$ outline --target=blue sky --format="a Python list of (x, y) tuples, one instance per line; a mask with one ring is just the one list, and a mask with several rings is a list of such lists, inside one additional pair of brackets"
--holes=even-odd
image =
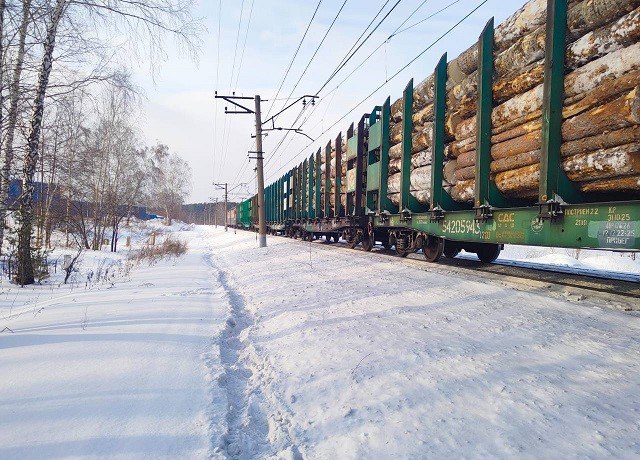
[[(224, 104), (213, 99), (214, 91), (251, 96), (259, 93), (265, 100), (273, 97), (317, 4), (317, 0), (254, 0), (244, 56), (243, 47), (252, 0), (222, 0), (222, 15), (218, 15), (218, 0), (200, 0), (195, 2), (195, 16), (202, 18), (205, 28), (198, 58), (194, 61), (179, 47), (168, 45), (166, 59), (155, 78), (151, 78), (143, 61), (134, 72), (134, 80), (146, 93), (141, 129), (147, 142), (162, 141), (189, 162), (193, 170), (193, 190), (188, 202), (204, 201), (223, 195), (214, 189), (212, 182), (246, 183), (231, 198), (236, 199), (255, 193), (254, 163), (247, 160), (247, 150), (255, 150), (250, 136), (254, 129), (253, 115), (224, 115)], [(346, 66), (320, 93), (319, 105), (312, 114), (310, 108), (303, 112), (301, 120), (310, 115), (302, 129), (317, 141), (305, 148), (310, 141), (301, 135), (290, 135), (274, 155), (274, 150), (283, 133), (271, 133), (264, 141), (267, 184), (343, 131), (362, 114), (391, 95), (392, 101), (400, 97), (402, 90), (411, 77), (417, 82), (427, 77), (444, 51), (453, 58), (475, 41), (488, 19), (494, 16), (497, 24), (521, 7), (525, 0), (489, 0), (461, 24), (328, 132), (318, 137), (326, 129), (479, 4), (482, 0), (461, 0), (436, 16), (391, 39), (333, 93), (323, 98), (376, 48), (421, 4), (424, 0), (403, 0)], [(344, 0), (323, 0), (316, 16), (280, 93), (279, 98), (315, 93), (328, 77), (386, 0), (348, 0), (332, 29), (296, 89), (293, 88)], [(410, 26), (448, 5), (455, 0), (428, 0), (403, 26)], [(278, 118), (278, 125), (289, 127), (299, 114), (301, 105)], [(218, 63), (218, 20), (220, 16), (220, 58)], [(274, 102), (273, 114), (287, 101)], [(390, 0), (384, 10), (384, 15), (398, 0)], [(263, 113), (267, 113), (272, 101), (262, 103)]]

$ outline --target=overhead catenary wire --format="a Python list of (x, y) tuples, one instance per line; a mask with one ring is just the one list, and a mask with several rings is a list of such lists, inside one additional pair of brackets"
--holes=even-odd
[[(213, 150), (213, 157), (212, 176), (215, 182), (216, 173), (216, 169), (215, 167), (216, 163), (217, 149), (217, 136), (218, 108), (218, 101), (216, 98), (214, 104), (214, 122), (213, 143), (214, 141)], [(218, 88), (219, 82), (220, 54), (221, 21), (222, 9), (222, 0), (219, 0), (218, 9), (218, 23), (217, 46), (216, 74), (216, 89)]]
[[(423, 0), (401, 23), (397, 26), (388, 38), (383, 42), (359, 64), (356, 68), (352, 70), (348, 76), (344, 78), (341, 82), (328, 93), (324, 96), (326, 97), (333, 93), (349, 78), (353, 75), (357, 69), (358, 69), (374, 55), (383, 45), (387, 43), (389, 39), (393, 37), (399, 29), (411, 19), (415, 14), (428, 0)], [(347, 54), (348, 55), (358, 42), (360, 38), (364, 35), (370, 26), (375, 20), (379, 14), (384, 8), (388, 2), (386, 2), (379, 11), (362, 33), (359, 38), (354, 44), (351, 49)], [(326, 85), (337, 73), (343, 66), (339, 65), (329, 78), (315, 94), (319, 94)], [(382, 20), (378, 24), (372, 32), (373, 33), (388, 16), (391, 11), (397, 6), (399, 2), (397, 2)], [(278, 150), (282, 143), (280, 143), (276, 148), (269, 159), (274, 158)], [(313, 114), (323, 99), (322, 98), (316, 106), (315, 106), (310, 115)], [(309, 115), (303, 122), (300, 126), (300, 129), (310, 117)], [(438, 11), (434, 15), (442, 11), (452, 5), (448, 5), (447, 7)], [(355, 54), (355, 52), (348, 56), (350, 60)], [(370, 33), (367, 37), (367, 40), (371, 35)], [(330, 100), (331, 102), (334, 96)]]
[[(382, 12), (387, 5), (391, 0), (386, 0), (380, 8), (376, 14), (365, 28), (360, 35), (355, 41), (351, 47), (343, 57), (338, 64), (337, 68), (341, 66), (348, 58), (350, 54), (358, 44), (362, 38), (366, 33), (373, 23)], [(395, 7), (402, 0), (398, 0), (394, 6), (390, 11), (391, 12)], [(336, 71), (335, 69), (332, 73), (332, 76)], [(316, 94), (320, 92), (317, 90)], [(363, 43), (367, 40), (365, 39)]]
[(255, 0), (252, 0), (246, 28), (243, 46), (240, 61), (236, 75), (235, 88), (239, 87), (238, 86), (239, 77), (241, 72), (247, 41), (248, 35), (250, 28), (252, 16), (254, 5)]
[(302, 72), (288, 97), (292, 96), (295, 90), (306, 73), (317, 54), (333, 27), (345, 6), (348, 0), (344, 0), (341, 6), (332, 21), (320, 42), (316, 48), (310, 59), (308, 60), (307, 64)]
[(265, 117), (268, 118), (279, 95), (283, 85), (290, 71), (293, 64), (304, 41), (315, 17), (322, 2), (322, 0), (319, 0), (317, 5), (311, 18), (308, 23), (304, 33), (290, 62), (281, 80), (277, 91), (275, 97), (274, 97)]
[[(390, 78), (386, 80), (377, 87), (361, 100), (321, 133), (316, 137), (320, 137), (326, 133), (352, 113), (356, 109), (373, 95), (387, 84), (418, 59), (467, 19), (482, 6), (487, 3), (488, 0), (483, 0), (453, 25), (431, 43), (417, 55), (393, 74)], [(269, 179), (285, 167), (292, 161), (298, 157), (305, 150), (315, 142), (310, 142), (286, 162), (268, 178)]]
[[(403, 0), (397, 0), (395, 4), (392, 7), (386, 14), (370, 32), (364, 40), (359, 44), (355, 50), (350, 51), (347, 56), (346, 59), (344, 58), (321, 87), (315, 94), (319, 94), (324, 88), (337, 74), (349, 61), (360, 49), (380, 26), (389, 16), (399, 4)], [(426, 1), (428, 0), (423, 0), (423, 5)]]
[[(234, 50), (234, 54), (233, 63), (231, 70), (229, 85), (229, 92), (232, 92), (235, 69), (236, 60), (240, 34), (242, 23), (242, 19), (244, 10), (244, 6), (245, 0), (242, 0), (238, 25)], [(227, 127), (228, 127), (228, 118), (225, 117), (225, 123), (223, 133), (223, 140), (222, 138), (223, 146), (222, 159), (220, 167), (223, 168), (227, 158), (228, 150), (229, 135)]]

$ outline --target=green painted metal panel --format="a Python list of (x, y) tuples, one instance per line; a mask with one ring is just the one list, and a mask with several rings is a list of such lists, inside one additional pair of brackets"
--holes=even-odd
[(358, 141), (357, 136), (352, 136), (352, 137), (348, 139), (346, 144), (347, 146), (347, 161), (354, 159), (357, 155), (357, 143)]
[(390, 137), (390, 127), (391, 107), (390, 98), (388, 97), (382, 107), (380, 123), (381, 127), (380, 165), (379, 170), (378, 188), (379, 192), (378, 197), (378, 213), (388, 212), (392, 213), (397, 212), (398, 208), (391, 201), (388, 197), (388, 183), (389, 159)]
[(330, 204), (330, 184), (331, 154), (331, 142), (329, 142), (325, 149), (325, 179), (324, 202), (324, 217), (330, 217), (332, 216)]
[(630, 250), (640, 250), (640, 201), (627, 202), (601, 203), (569, 205), (565, 208), (563, 220), (554, 222), (538, 219), (538, 207), (500, 209), (494, 211), (492, 220), (485, 222), (479, 222), (474, 219), (474, 211), (459, 211), (446, 213), (443, 220), (439, 222), (432, 222), (429, 214), (415, 214), (410, 224), (402, 221), (399, 215), (395, 215), (383, 224), (377, 218), (376, 225), (406, 227), (448, 239), (460, 241), (559, 247)]
[(377, 162), (372, 164), (368, 165), (367, 172), (367, 191), (379, 190), (380, 162)]
[(314, 155), (310, 155), (308, 162), (308, 204), (307, 215), (310, 219), (315, 217), (315, 210), (313, 205), (314, 191), (314, 172), (315, 168), (314, 159)]
[(382, 138), (382, 124), (380, 120), (370, 126), (369, 131), (369, 142), (368, 146), (370, 152), (371, 151), (381, 146)]
[(334, 216), (339, 217), (343, 215), (342, 208), (341, 200), (342, 162), (342, 134), (340, 133), (337, 137), (335, 141), (335, 167), (336, 171), (335, 173), (334, 196)]
[(307, 217), (308, 204), (307, 202), (308, 196), (307, 198), (308, 182), (308, 161), (306, 157), (302, 164), (301, 174), (302, 176), (300, 191), (302, 199), (301, 200), (301, 218)]

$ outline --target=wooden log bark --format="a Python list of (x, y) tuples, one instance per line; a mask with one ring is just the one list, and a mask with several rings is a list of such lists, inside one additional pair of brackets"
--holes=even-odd
[(401, 158), (402, 156), (402, 143), (397, 143), (399, 144), (392, 145), (389, 149), (389, 157), (392, 158)]
[(563, 143), (561, 147), (561, 153), (564, 158), (575, 154), (613, 147), (620, 145), (636, 142), (640, 142), (640, 125), (634, 125), (629, 127), (617, 130), (602, 133), (576, 140)]
[[(620, 108), (621, 100), (608, 106), (602, 106), (598, 114), (593, 116), (593, 120), (588, 119), (583, 123), (588, 124), (589, 131), (576, 127), (569, 129), (565, 129), (563, 137), (564, 142), (561, 148), (563, 157), (578, 153), (612, 147), (636, 141), (640, 139), (640, 126), (636, 125), (620, 129), (615, 129), (621, 125), (627, 125), (627, 121), (618, 119), (619, 116), (624, 116), (625, 111)], [(540, 149), (542, 132), (538, 130), (491, 146), (491, 155), (493, 160), (504, 159), (508, 161), (497, 164), (507, 164), (511, 161), (518, 162), (524, 159), (526, 155), (518, 159), (508, 160), (513, 156), (524, 154)], [(458, 167), (467, 167), (475, 164), (475, 150), (458, 155)], [(639, 104), (637, 96), (635, 104)], [(577, 124), (575, 120), (570, 124)], [(597, 133), (605, 131), (602, 135)], [(571, 141), (570, 137), (577, 140)], [(629, 107), (629, 103), (623, 107)], [(584, 133), (593, 133), (584, 135)]]
[(533, 189), (539, 186), (539, 163), (499, 173), (495, 175), (494, 180), (497, 188), (503, 193), (507, 195), (514, 192)]
[(562, 137), (563, 141), (568, 141), (582, 138), (598, 134), (605, 131), (623, 128), (640, 123), (640, 88), (636, 87), (627, 93), (610, 102), (579, 114), (565, 121), (562, 126)]
[[(534, 30), (546, 22), (546, 0), (531, 0), (513, 14), (506, 20), (495, 28), (494, 35), (494, 46), (496, 51), (499, 52), (510, 46), (521, 37)], [(478, 54), (476, 42), (472, 46), (460, 54), (458, 58), (458, 62), (463, 72), (469, 75), (477, 69)]]
[(580, 188), (583, 192), (592, 193), (617, 191), (619, 192), (640, 191), (640, 174), (631, 176), (588, 182), (580, 184)]
[[(415, 197), (418, 202), (425, 204), (430, 204), (430, 191), (425, 190), (423, 191), (419, 191), (411, 190), (410, 193)], [(396, 205), (396, 206), (400, 204), (400, 193), (388, 193), (388, 196), (392, 203)]]
[(455, 177), (455, 171), (458, 169), (457, 160), (451, 160), (444, 163), (443, 169), (443, 174), (445, 182), (449, 184), (453, 185), (457, 183), (457, 179)]
[(455, 178), (459, 181), (476, 178), (475, 177), (475, 164), (474, 166), (470, 166), (461, 168), (455, 171)]
[[(416, 141), (420, 142), (424, 142), (417, 140), (422, 136), (427, 136), (429, 140), (428, 142), (430, 145), (432, 135), (433, 127), (433, 123), (426, 123), (422, 122), (416, 123), (414, 121), (414, 125), (412, 133), (412, 141), (414, 145)], [(392, 128), (390, 134), (390, 142), (392, 146), (402, 141), (402, 123), (396, 123)]]
[(458, 156), (457, 159), (458, 169), (463, 168), (475, 165), (475, 159), (476, 153), (475, 149), (470, 151), (466, 152)]
[[(431, 165), (426, 165), (428, 166), (419, 167), (412, 170), (410, 174), (410, 190), (426, 190), (430, 189), (431, 181)], [(388, 177), (388, 189), (389, 193), (400, 192), (401, 182), (401, 173), (396, 173)]]
[(562, 162), (563, 169), (566, 173), (568, 178), (574, 181), (586, 181), (635, 174), (640, 174), (640, 143), (633, 143), (614, 147), (609, 149), (603, 149), (593, 152), (579, 154), (569, 157)]
[[(640, 42), (628, 47), (611, 53), (571, 72), (565, 78), (564, 87), (566, 99), (580, 94), (580, 100), (585, 98), (601, 85), (612, 91), (619, 91), (614, 85), (603, 85), (603, 82), (616, 79), (620, 80), (624, 75), (640, 70)], [(492, 112), (492, 134), (496, 134), (510, 130), (540, 117), (542, 104), (542, 84), (507, 101), (494, 108)], [(474, 116), (457, 124), (454, 130), (455, 138), (459, 141), (475, 136), (476, 124), (476, 118)], [(589, 100), (579, 106), (579, 100), (574, 102), (571, 113), (575, 113), (578, 109), (587, 110)]]
[(497, 173), (519, 168), (537, 163), (540, 161), (540, 150), (538, 149), (533, 151), (525, 152), (490, 162), (490, 173)]
[(451, 196), (455, 201), (460, 202), (464, 202), (473, 201), (474, 197), (475, 180), (471, 180), (459, 181), (451, 188)]
[[(632, 143), (607, 149), (603, 149), (592, 152), (577, 154), (562, 160), (562, 168), (570, 179), (577, 182), (597, 180), (640, 174), (640, 143)], [(497, 188), (503, 193), (507, 195), (537, 188), (539, 183), (540, 174), (538, 162), (530, 165), (498, 173), (494, 177)]]

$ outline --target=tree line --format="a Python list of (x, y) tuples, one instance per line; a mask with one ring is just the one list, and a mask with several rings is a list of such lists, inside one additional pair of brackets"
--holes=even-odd
[[(14, 281), (23, 285), (34, 283), (34, 264), (41, 250), (50, 246), (52, 231), (62, 229), (80, 248), (99, 249), (107, 238), (112, 248), (115, 252), (119, 228), (134, 206), (147, 205), (170, 220), (189, 192), (191, 172), (187, 163), (161, 143), (148, 147), (141, 141), (139, 116), (140, 91), (132, 82), (127, 67), (131, 65), (131, 58), (148, 61), (152, 73), (163, 56), (165, 40), (177, 40), (185, 51), (194, 53), (200, 23), (191, 17), (191, 0), (0, 0), (0, 222), (0, 249), (13, 251), (15, 258)], [(12, 179), (19, 179), (20, 192), (16, 201), (9, 200), (9, 189)], [(34, 202), (35, 183), (46, 184), (46, 193)]]

